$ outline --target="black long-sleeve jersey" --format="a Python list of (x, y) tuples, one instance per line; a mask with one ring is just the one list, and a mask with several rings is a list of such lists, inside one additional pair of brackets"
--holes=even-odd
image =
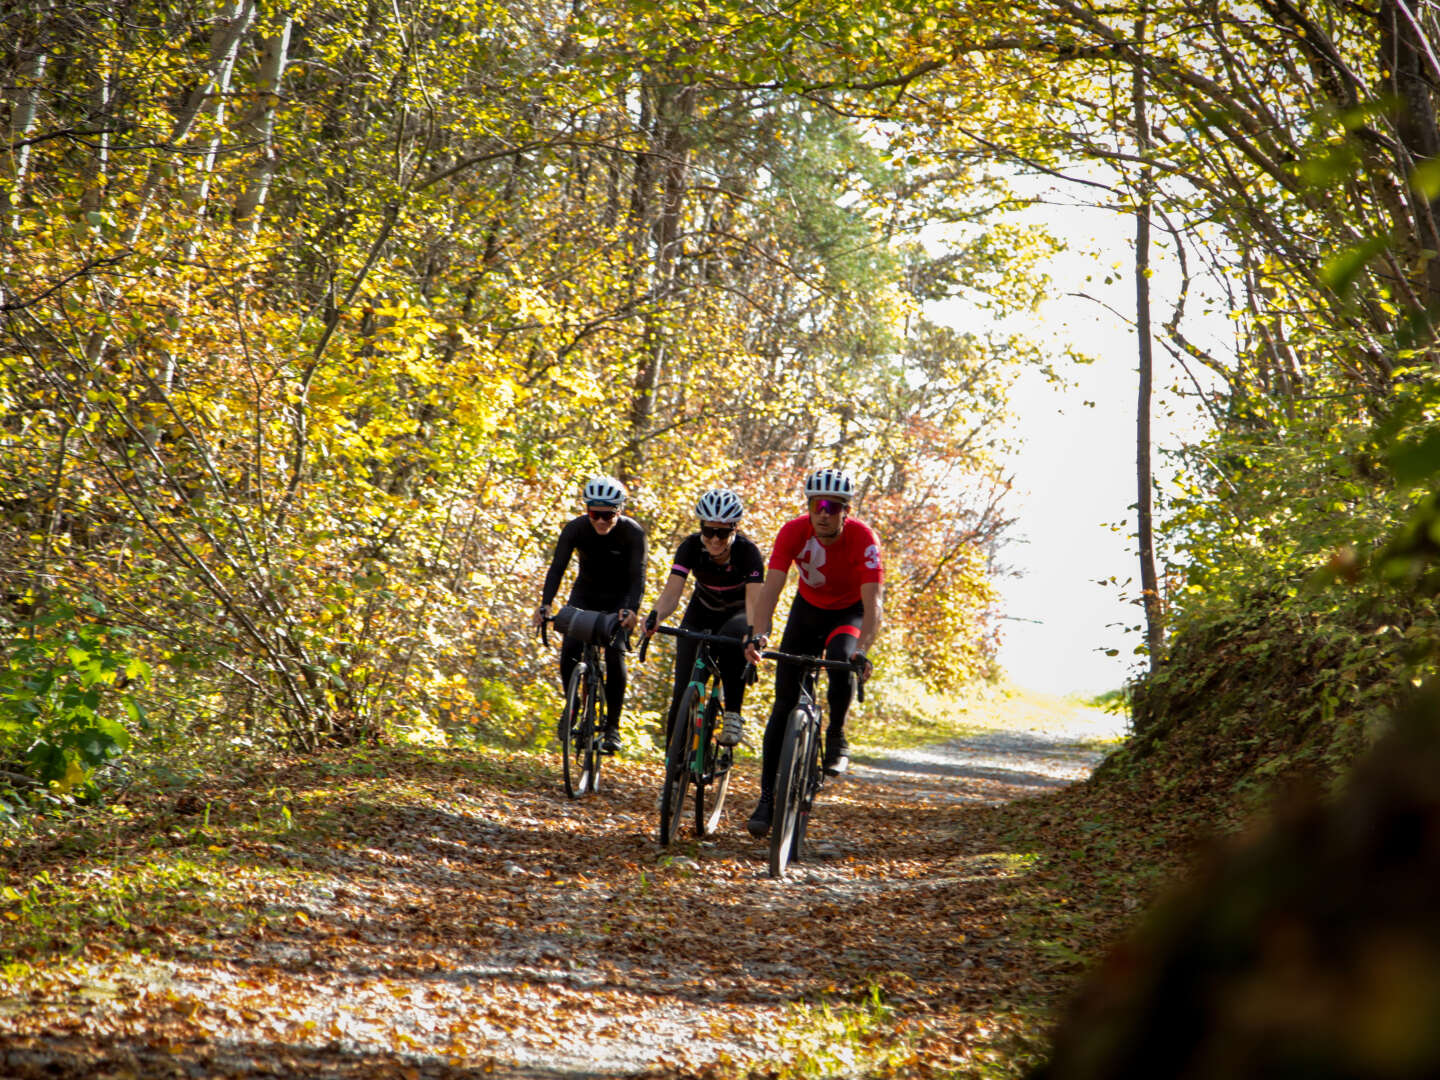
[(602, 537), (585, 514), (566, 523), (559, 536), (543, 588), (542, 605), (548, 606), (553, 602), (573, 553), (579, 557), (579, 569), (568, 599), (570, 605), (590, 610), (612, 611), (624, 609), (638, 610), (643, 595), (647, 542), (643, 528), (631, 517), (619, 515), (612, 529)]

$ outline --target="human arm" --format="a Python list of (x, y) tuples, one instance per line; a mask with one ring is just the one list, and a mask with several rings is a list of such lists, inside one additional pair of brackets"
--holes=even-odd
[(861, 679), (868, 679), (872, 672), (873, 666), (866, 655), (878, 635), (882, 620), (883, 598), (883, 585), (879, 582), (867, 582), (860, 585), (861, 600), (863, 607), (862, 620), (854, 658), (857, 662), (857, 669)]
[(764, 581), (758, 588), (752, 611), (749, 591), (747, 587), (747, 616), (751, 618), (752, 632), (752, 642), (747, 648), (747, 658), (754, 662), (758, 661), (764, 642), (755, 639), (768, 639), (774, 610), (787, 579), (787, 570), (771, 568), (767, 573)]
[(543, 586), (540, 606), (534, 611), (533, 620), (537, 627), (543, 625), (544, 620), (549, 614), (551, 606), (572, 556), (575, 544), (573, 528), (568, 524), (561, 532), (556, 544)]
[(753, 630), (756, 624), (756, 620), (763, 589), (763, 582), (746, 583), (745, 590), (745, 604), (746, 622)]
[(685, 585), (685, 577), (677, 573), (673, 573), (668, 576), (665, 584), (656, 600), (653, 612), (656, 624), (661, 623), (673, 613), (677, 607)]
[(635, 522), (635, 538), (630, 545), (628, 575), (630, 586), (622, 606), (619, 612), (621, 623), (626, 629), (632, 628), (637, 622), (636, 612), (643, 596), (647, 548), (647, 539), (643, 530)]

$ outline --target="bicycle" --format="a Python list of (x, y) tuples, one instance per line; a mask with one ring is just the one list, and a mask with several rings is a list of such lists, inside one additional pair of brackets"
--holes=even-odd
[(570, 677), (558, 726), (558, 734), (562, 752), (564, 786), (567, 796), (574, 799), (599, 790), (601, 765), (604, 755), (601, 745), (603, 734), (599, 713), (604, 697), (604, 648), (617, 644), (625, 633), (616, 614), (567, 607), (541, 621), (540, 632), (543, 642), (549, 646), (546, 624), (554, 623), (564, 636), (577, 638), (584, 643), (582, 655)]
[[(713, 834), (723, 812), (733, 761), (733, 748), (720, 746), (718, 740), (722, 703), (722, 675), (710, 648), (717, 642), (744, 646), (744, 639), (708, 631), (698, 631), (680, 627), (655, 626), (654, 631), (668, 636), (689, 638), (700, 642), (691, 678), (682, 696), (673, 728), (667, 741), (666, 770), (660, 809), (659, 843), (667, 847), (679, 831), (688, 786), (694, 783), (695, 832), (698, 838)], [(641, 643), (639, 656), (643, 664), (649, 641), (648, 633)]]
[[(802, 666), (799, 697), (787, 720), (776, 773), (769, 853), (769, 873), (771, 877), (782, 877), (788, 863), (801, 861), (809, 816), (815, 800), (824, 783), (825, 774), (821, 766), (821, 715), (812, 690), (819, 669), (848, 672), (854, 678), (854, 666), (848, 661), (768, 650), (761, 653), (762, 658), (792, 662)], [(863, 702), (863, 684), (862, 680), (857, 687), (857, 699)]]

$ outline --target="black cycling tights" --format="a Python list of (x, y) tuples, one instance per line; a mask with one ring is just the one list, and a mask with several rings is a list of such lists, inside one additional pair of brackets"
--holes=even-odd
[[(604, 647), (605, 669), (606, 727), (618, 727), (626, 691), (627, 675), (624, 650), (619, 645)], [(562, 693), (568, 692), (570, 677), (581, 658), (584, 647), (583, 643), (568, 636), (563, 641), (560, 656), (560, 665)]]
[[(778, 650), (799, 655), (822, 655), (827, 659), (849, 660), (855, 652), (864, 609), (860, 602), (849, 608), (834, 610), (820, 608), (796, 596)], [(773, 792), (786, 723), (799, 698), (802, 668), (792, 663), (777, 662), (774, 705), (764, 735), (761, 783), (762, 793)], [(829, 672), (828, 701), (830, 721), (826, 743), (844, 742), (843, 728), (853, 694), (852, 679), (848, 672)]]
[[(721, 670), (724, 708), (728, 711), (741, 712), (745, 687), (742, 679), (745, 663), (743, 649), (738, 645), (712, 646), (711, 650)], [(707, 630), (739, 638), (745, 637), (747, 623), (743, 611), (733, 615), (723, 612), (713, 612), (692, 601), (681, 623), (682, 628), (699, 631)], [(667, 719), (666, 732), (667, 747), (684, 692), (691, 680), (700, 643), (694, 639), (676, 638), (676, 654), (672, 698)]]

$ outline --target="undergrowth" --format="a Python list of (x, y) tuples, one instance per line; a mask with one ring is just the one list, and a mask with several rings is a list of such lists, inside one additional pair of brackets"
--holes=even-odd
[(1436, 602), (1420, 597), (1379, 597), (1334, 589), (1281, 588), (1255, 591), (1234, 607), (1192, 614), (1173, 634), (1164, 662), (1154, 674), (1130, 687), (1133, 737), (1096, 772), (1101, 782), (1144, 779), (1164, 805), (1212, 799), (1218, 814), (1241, 817), (1263, 807), (1276, 793), (1297, 786), (1329, 791), (1385, 729), (1389, 718), (1426, 670), (1436, 631)]

